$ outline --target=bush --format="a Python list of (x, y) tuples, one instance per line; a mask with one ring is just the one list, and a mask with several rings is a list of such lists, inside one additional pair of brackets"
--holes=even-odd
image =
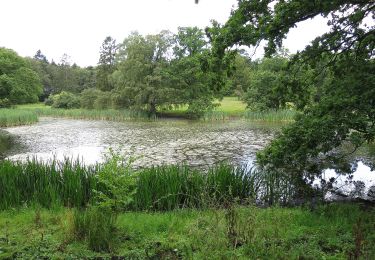
[(53, 97), (51, 94), (46, 100), (45, 98), (44, 104), (47, 106), (52, 106), (53, 104)]
[(99, 96), (101, 96), (102, 92), (102, 91), (99, 90), (94, 88), (88, 88), (90, 89), (85, 89), (81, 94), (81, 100), (80, 100), (82, 109), (83, 108), (90, 109), (94, 109), (94, 105)]
[(0, 100), (0, 108), (10, 108), (12, 104), (11, 103), (9, 99), (5, 98), (1, 99)]
[(99, 96), (97, 98), (94, 103), (94, 108), (97, 109), (107, 109), (112, 107), (112, 97), (110, 92), (101, 92)]
[(62, 108), (66, 109), (79, 108), (80, 106), (80, 99), (75, 94), (63, 91), (59, 94), (53, 95), (52, 97), (53, 101), (52, 106), (54, 108)]

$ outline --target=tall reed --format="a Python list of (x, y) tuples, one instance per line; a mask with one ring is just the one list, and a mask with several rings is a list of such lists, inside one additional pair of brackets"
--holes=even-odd
[(171, 210), (179, 208), (203, 208), (217, 206), (229, 201), (238, 200), (243, 201), (250, 200), (255, 201), (257, 190), (259, 189), (256, 171), (243, 168), (230, 166), (231, 165), (221, 164), (205, 172), (201, 172), (195, 169), (192, 169), (187, 166), (174, 166), (154, 167), (139, 172), (137, 186), (137, 192), (135, 196), (135, 205), (137, 210)]
[(94, 176), (96, 170), (95, 167), (87, 167), (82, 165), (77, 161), (66, 160), (61, 163), (54, 161), (47, 163), (40, 162), (34, 159), (24, 163), (20, 162), (13, 162), (7, 160), (0, 162), (0, 209), (3, 209), (25, 205), (37, 204), (48, 208), (57, 205), (80, 207), (87, 205), (91, 198), (93, 189), (96, 183)]
[(26, 125), (34, 123), (38, 121), (38, 117), (36, 113), (32, 111), (23, 110), (15, 109), (0, 109), (0, 127), (8, 127), (13, 126)]
[(0, 161), (0, 210), (25, 205), (38, 205), (49, 208), (55, 206), (84, 207), (89, 204), (96, 205), (103, 204), (123, 210), (156, 210), (161, 211), (185, 208), (200, 208), (219, 207), (229, 202), (235, 202), (244, 203), (261, 201), (267, 204), (288, 203), (294, 195), (296, 185), (288, 174), (261, 171), (253, 168), (249, 169), (225, 164), (220, 164), (205, 171), (192, 168), (188, 166), (160, 166), (143, 169), (136, 171), (129, 168), (121, 169), (128, 166), (115, 164), (111, 161), (93, 166), (84, 166), (79, 161), (67, 160), (61, 162), (53, 161), (45, 163), (33, 159), (25, 162)]
[(136, 119), (144, 119), (144, 120), (148, 119), (148, 115), (146, 112), (138, 110), (125, 110), (105, 109), (101, 110), (97, 109), (89, 110), (91, 109), (59, 109), (49, 108), (36, 108), (34, 111), (40, 116), (45, 116), (62, 117), (76, 119), (102, 120), (116, 121), (120, 122), (125, 121)]
[(283, 121), (293, 121), (295, 117), (298, 113), (298, 111), (285, 109), (283, 110), (278, 110), (258, 111), (250, 111), (248, 110), (244, 112), (244, 118), (249, 120), (260, 121), (276, 122)]

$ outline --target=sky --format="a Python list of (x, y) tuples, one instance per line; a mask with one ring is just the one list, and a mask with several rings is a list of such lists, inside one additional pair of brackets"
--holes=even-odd
[[(210, 20), (214, 19), (221, 23), (225, 23), (229, 16), (232, 9), (236, 4), (237, 0), (200, 0), (199, 4), (195, 4), (195, 0), (32, 0), (0, 0), (0, 46), (12, 49), (22, 56), (33, 56), (39, 48), (45, 56), (51, 61), (59, 62), (64, 53), (68, 54), (73, 62), (81, 66), (95, 66), (99, 59), (99, 49), (106, 36), (111, 36), (120, 42), (133, 31), (137, 31), (143, 34), (153, 34), (165, 29), (176, 32), (178, 26), (196, 26), (203, 28), (210, 25)], [(327, 26), (322, 17), (303, 22), (291, 30), (285, 42), (285, 46), (293, 53), (304, 48), (308, 43), (318, 35), (327, 31)], [(260, 58), (263, 50), (259, 48), (255, 56)]]

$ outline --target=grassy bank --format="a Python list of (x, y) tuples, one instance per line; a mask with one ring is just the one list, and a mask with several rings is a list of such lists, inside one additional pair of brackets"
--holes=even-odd
[(2, 109), (4, 108), (0, 109), (0, 127), (9, 127), (13, 126), (26, 125), (34, 123), (38, 121), (38, 117), (36, 113), (34, 111), (30, 111), (17, 109)]
[(260, 208), (253, 206), (259, 200), (275, 202), (285, 200), (293, 189), (286, 179), (271, 173), (264, 173), (221, 164), (204, 172), (184, 166), (162, 166), (132, 171), (129, 163), (114, 153), (104, 164), (87, 167), (75, 161), (41, 163), (34, 160), (23, 162), (0, 161), (0, 258), (11, 259), (50, 258), (55, 259), (108, 257), (122, 257), (132, 259), (273, 259), (327, 258), (336, 259), (358, 258), (371, 259), (375, 254), (375, 237), (373, 231), (375, 224), (375, 209), (370, 207), (361, 208), (359, 204), (319, 204), (298, 208), (282, 208), (278, 207)]
[(44, 116), (59, 117), (75, 119), (96, 120), (106, 120), (111, 121), (122, 122), (132, 120), (149, 120), (147, 113), (142, 111), (126, 110), (105, 109), (101, 110), (76, 109), (55, 109), (47, 107), (40, 109), (40, 108), (34, 110), (40, 116)]
[(119, 122), (139, 119), (144, 120), (149, 120), (147, 113), (143, 111), (129, 110), (104, 109), (100, 110), (96, 109), (55, 109), (45, 105), (42, 103), (33, 104), (19, 105), (16, 110), (23, 111), (27, 110), (32, 112), (39, 116), (61, 117), (75, 119), (100, 120), (116, 121)]
[[(241, 101), (236, 97), (225, 97), (213, 111), (205, 113), (201, 119), (206, 121), (225, 120), (236, 118), (241, 118), (253, 121), (280, 122), (281, 121), (289, 122), (294, 120), (294, 116), (299, 112), (292, 110), (274, 110), (259, 112), (254, 112), (246, 110), (246, 104)], [(99, 110), (77, 109), (54, 109), (41, 103), (36, 104), (29, 104), (16, 106), (20, 110), (27, 110), (35, 112), (40, 116), (67, 117), (67, 118), (80, 119), (108, 120), (115, 121), (126, 121), (136, 119), (147, 119), (148, 117), (147, 113), (143, 111), (121, 110), (109, 109)], [(177, 117), (184, 118), (188, 117), (187, 112), (187, 106), (182, 106), (178, 108), (161, 112), (159, 116), (162, 117)]]
[(296, 115), (299, 114), (298, 111), (285, 109), (286, 110), (277, 110), (261, 111), (257, 112), (253, 111), (245, 111), (243, 115), (244, 118), (248, 120), (255, 121), (277, 122), (289, 122), (293, 121)]
[[(359, 205), (341, 204), (320, 205), (315, 211), (299, 208), (274, 208), (262, 209), (254, 207), (236, 207), (225, 210), (183, 210), (161, 213), (131, 212), (118, 214), (112, 228), (109, 252), (93, 251), (90, 246), (96, 237), (82, 239), (74, 219), (77, 210), (65, 208), (58, 208), (50, 210), (28, 208), (0, 212), (0, 259), (65, 259), (80, 258), (91, 259), (97, 257), (109, 258), (114, 256), (129, 259), (374, 259), (375, 255), (374, 217), (375, 213), (374, 209), (362, 210)], [(106, 240), (106, 233), (100, 233), (100, 241)]]

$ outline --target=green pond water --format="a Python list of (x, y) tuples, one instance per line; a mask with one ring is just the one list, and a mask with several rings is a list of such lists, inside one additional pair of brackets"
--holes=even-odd
[(246, 163), (254, 160), (256, 152), (264, 147), (281, 127), (281, 125), (253, 123), (242, 121), (199, 122), (184, 120), (161, 120), (150, 122), (127, 122), (123, 123), (115, 122), (41, 118), (38, 124), (27, 126), (15, 127), (6, 129), (14, 138), (14, 143), (11, 148), (6, 151), (5, 156), (11, 159), (24, 159), (35, 156), (42, 160), (54, 158), (61, 159), (65, 157), (79, 158), (87, 164), (103, 161), (110, 148), (122, 155), (135, 157), (134, 167), (146, 167), (151, 165), (172, 164), (186, 164), (201, 167), (209, 166), (222, 161), (228, 161), (234, 163)]
[[(39, 122), (33, 125), (7, 128), (0, 133), (0, 157), (14, 160), (23, 160), (36, 157), (40, 160), (48, 161), (52, 159), (63, 160), (67, 158), (79, 159), (86, 164), (94, 164), (98, 162), (103, 162), (110, 149), (125, 157), (131, 157), (135, 160), (132, 165), (136, 168), (167, 164), (186, 164), (194, 167), (205, 168), (224, 161), (239, 165), (252, 165), (255, 159), (256, 152), (266, 146), (277, 132), (282, 129), (282, 124), (259, 123), (239, 120), (207, 122), (165, 119), (149, 122), (120, 122), (77, 120), (49, 118), (41, 118)], [(375, 172), (368, 166), (375, 161), (375, 150), (373, 146), (367, 146), (360, 149), (349, 157), (356, 169), (352, 178), (348, 180), (347, 176), (338, 177), (335, 171), (327, 169), (323, 175), (326, 180), (337, 178), (335, 185), (340, 188), (341, 193), (350, 194), (355, 187), (363, 185), (363, 193), (367, 194), (373, 188), (375, 196)], [(319, 179), (314, 184), (319, 185)]]

